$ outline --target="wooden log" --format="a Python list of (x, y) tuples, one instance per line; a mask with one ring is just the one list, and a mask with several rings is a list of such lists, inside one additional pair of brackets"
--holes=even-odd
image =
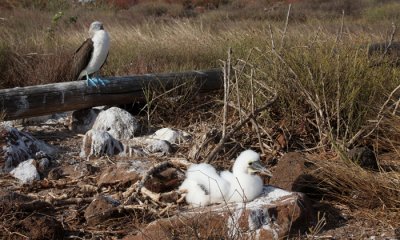
[(222, 88), (222, 72), (219, 68), (201, 71), (193, 71), (173, 73), (150, 74), (119, 77), (110, 77), (105, 79), (110, 81), (104, 86), (94, 87), (86, 85), (86, 81), (76, 81), (7, 89), (0, 90), (0, 111), (5, 113), (5, 120), (10, 120), (43, 115), (104, 105), (108, 105), (129, 103), (139, 101), (145, 99), (144, 90), (149, 87), (163, 86), (167, 90), (171, 89), (185, 82), (193, 80), (199, 87), (199, 92), (206, 92)]

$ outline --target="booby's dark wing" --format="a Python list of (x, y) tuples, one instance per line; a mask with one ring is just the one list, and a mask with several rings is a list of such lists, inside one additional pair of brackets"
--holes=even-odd
[(79, 80), (78, 78), (81, 71), (85, 69), (88, 64), (89, 63), (93, 53), (94, 48), (93, 46), (93, 42), (89, 37), (75, 52), (73, 56), (71, 70), (71, 75), (73, 80)]
[(109, 53), (110, 52), (108, 52), (106, 57), (103, 63), (99, 69), (99, 70), (102, 69), (102, 68), (106, 63), (108, 59)]

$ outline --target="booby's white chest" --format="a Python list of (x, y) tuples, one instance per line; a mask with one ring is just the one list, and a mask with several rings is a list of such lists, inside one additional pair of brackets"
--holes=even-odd
[(109, 36), (107, 32), (103, 30), (98, 30), (100, 31), (96, 31), (96, 32), (92, 38), (93, 44), (93, 51), (92, 56), (86, 68), (81, 72), (87, 72), (87, 74), (91, 74), (97, 72), (101, 67), (104, 63), (107, 57), (109, 50), (110, 45), (110, 41)]

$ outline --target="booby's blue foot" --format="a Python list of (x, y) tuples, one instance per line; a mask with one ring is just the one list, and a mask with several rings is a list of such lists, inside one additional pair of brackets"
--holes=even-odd
[(111, 81), (103, 79), (96, 77), (90, 78), (90, 77), (86, 79), (87, 86), (94, 87), (105, 86)]

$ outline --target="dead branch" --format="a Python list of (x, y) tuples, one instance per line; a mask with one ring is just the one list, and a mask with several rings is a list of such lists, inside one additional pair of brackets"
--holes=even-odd
[(383, 112), (386, 106), (390, 101), (393, 95), (400, 89), (400, 85), (398, 85), (389, 95), (387, 99), (381, 107), (377, 115), (377, 121), (373, 129), (367, 134), (363, 137), (365, 138), (369, 136), (377, 129), (381, 122), (383, 118)]
[(78, 205), (83, 203), (88, 204), (86, 203), (91, 203), (94, 199), (93, 197), (89, 197), (87, 198), (71, 198), (67, 199), (57, 200), (52, 201), (52, 203), (54, 206), (71, 205)]
[(169, 167), (174, 167), (174, 166), (171, 162), (167, 161), (166, 161), (159, 163), (150, 168), (144, 175), (142, 178), (142, 179), (138, 184), (138, 192), (140, 192), (143, 187), (145, 183), (152, 175), (161, 171)]
[(223, 137), (222, 137), (220, 141), (211, 152), (208, 156), (205, 162), (208, 163), (212, 161), (216, 155), (221, 149), (227, 140), (243, 126), (252, 119), (255, 118), (260, 113), (268, 108), (276, 101), (277, 97), (277, 95), (273, 95), (275, 96), (267, 103), (261, 107), (257, 109), (252, 113), (251, 113), (241, 122), (237, 122), (230, 132), (229, 132)]

